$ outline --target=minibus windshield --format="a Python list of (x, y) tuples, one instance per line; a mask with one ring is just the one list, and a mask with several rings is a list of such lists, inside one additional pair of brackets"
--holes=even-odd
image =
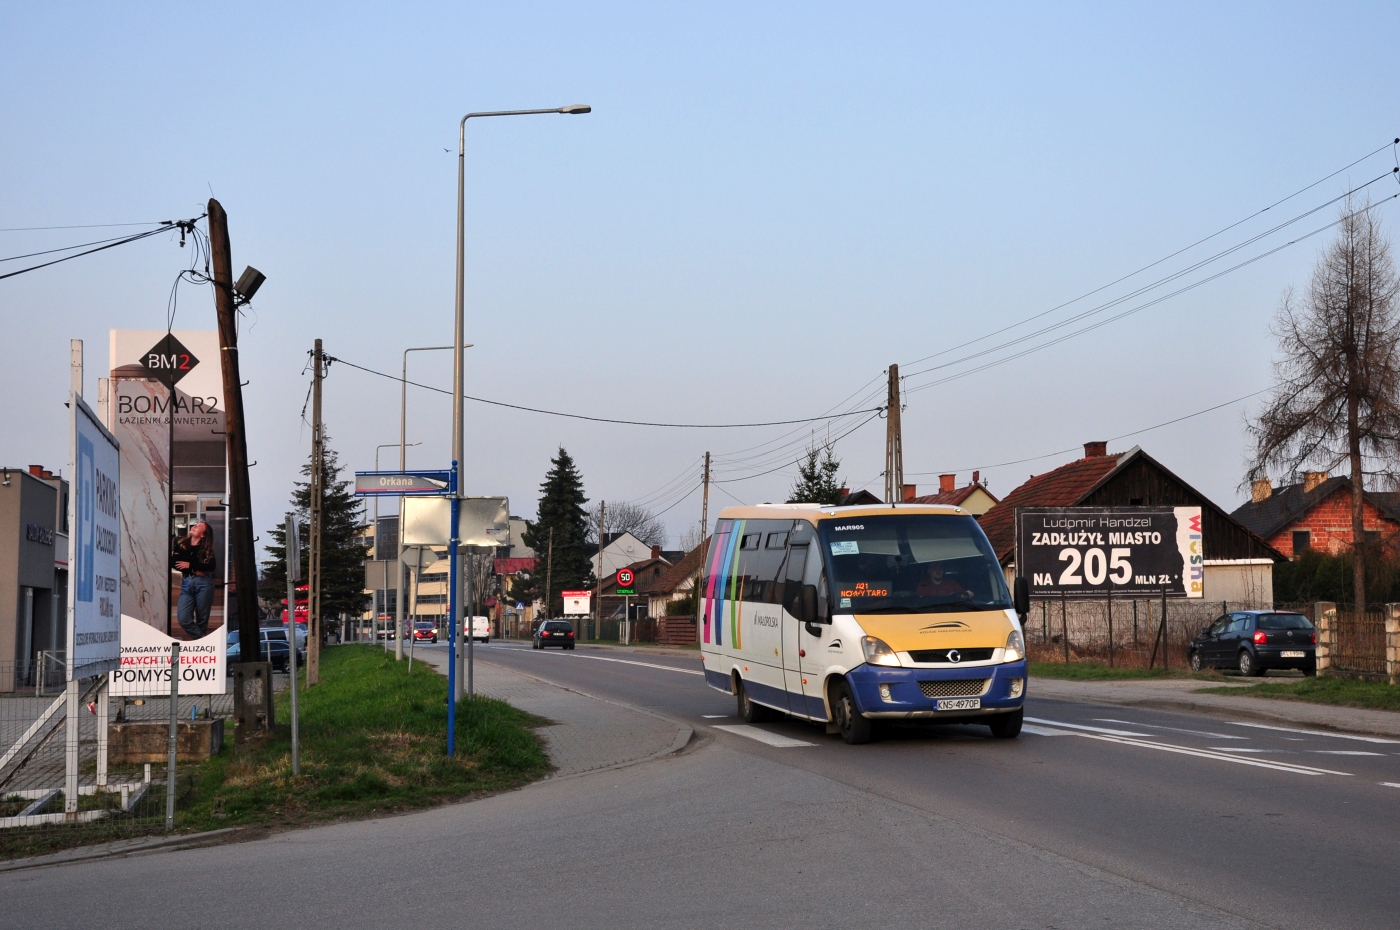
[(883, 515), (824, 520), (818, 525), (828, 575), (833, 613), (927, 613), (1003, 609), (1011, 606), (1004, 578), (994, 553), (980, 527), (971, 516), (925, 514)]

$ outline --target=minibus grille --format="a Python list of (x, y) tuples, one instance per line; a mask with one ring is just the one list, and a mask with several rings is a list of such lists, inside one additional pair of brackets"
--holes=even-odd
[(925, 680), (917, 682), (924, 697), (931, 698), (959, 697), (976, 696), (984, 693), (990, 681), (987, 677), (974, 679), (938, 680)]
[(984, 648), (944, 649), (911, 651), (910, 656), (913, 661), (921, 663), (951, 663), (949, 652), (958, 652), (957, 662), (970, 662), (987, 661), (991, 659), (995, 650), (989, 647)]

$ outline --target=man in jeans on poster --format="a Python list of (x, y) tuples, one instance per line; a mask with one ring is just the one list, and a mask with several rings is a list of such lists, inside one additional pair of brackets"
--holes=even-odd
[(213, 576), (216, 567), (212, 535), (208, 524), (201, 520), (193, 525), (186, 536), (176, 541), (172, 553), (172, 566), (181, 572), (183, 577), (178, 604), (178, 622), (190, 639), (200, 639), (207, 635), (215, 588)]

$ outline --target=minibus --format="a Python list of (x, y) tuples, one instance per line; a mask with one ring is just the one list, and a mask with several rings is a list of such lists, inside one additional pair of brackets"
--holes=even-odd
[(720, 513), (702, 568), (700, 639), (707, 684), (736, 698), (739, 716), (752, 723), (779, 713), (820, 723), (852, 744), (868, 742), (877, 720), (987, 724), (996, 737), (1013, 738), (1020, 733), (1028, 677), (1022, 622), (1026, 595), (1019, 582), (1015, 605), (992, 548), (974, 517), (959, 507), (913, 504), (837, 507), (809, 503), (727, 508)]

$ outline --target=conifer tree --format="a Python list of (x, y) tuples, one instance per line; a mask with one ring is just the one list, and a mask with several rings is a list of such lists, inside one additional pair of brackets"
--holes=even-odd
[[(353, 495), (350, 480), (340, 479), (344, 468), (338, 461), (338, 454), (330, 447), (327, 433), (323, 462), (323, 517), (321, 605), (322, 617), (329, 619), (344, 613), (356, 618), (366, 608), (370, 595), (365, 593), (364, 561), (368, 556), (369, 548), (360, 542), (364, 520), (363, 503)], [(261, 593), (265, 600), (279, 605), (286, 597), (286, 536), (283, 521), (279, 520), (275, 527), (265, 531), (274, 540), (264, 548), (268, 556), (261, 574)], [(309, 523), (311, 464), (309, 460), (301, 470), (306, 479), (296, 482), (290, 503), (300, 525), (300, 557), (302, 585), (308, 577), (309, 543), (307, 528)]]
[(527, 578), (512, 581), (511, 596), (524, 600), (544, 598), (546, 563), (553, 529), (553, 548), (550, 602), (545, 608), (551, 617), (562, 613), (562, 591), (590, 588), (594, 583), (590, 558), (593, 553), (588, 544), (588, 517), (582, 479), (571, 456), (561, 446), (542, 484), (536, 519), (528, 522), (522, 541), (535, 552), (536, 570)]
[(799, 462), (799, 476), (790, 493), (788, 503), (818, 503), (826, 505), (839, 505), (843, 496), (837, 475), (840, 467), (840, 460), (834, 458), (833, 449), (831, 443), (815, 443), (807, 449), (804, 459)]

